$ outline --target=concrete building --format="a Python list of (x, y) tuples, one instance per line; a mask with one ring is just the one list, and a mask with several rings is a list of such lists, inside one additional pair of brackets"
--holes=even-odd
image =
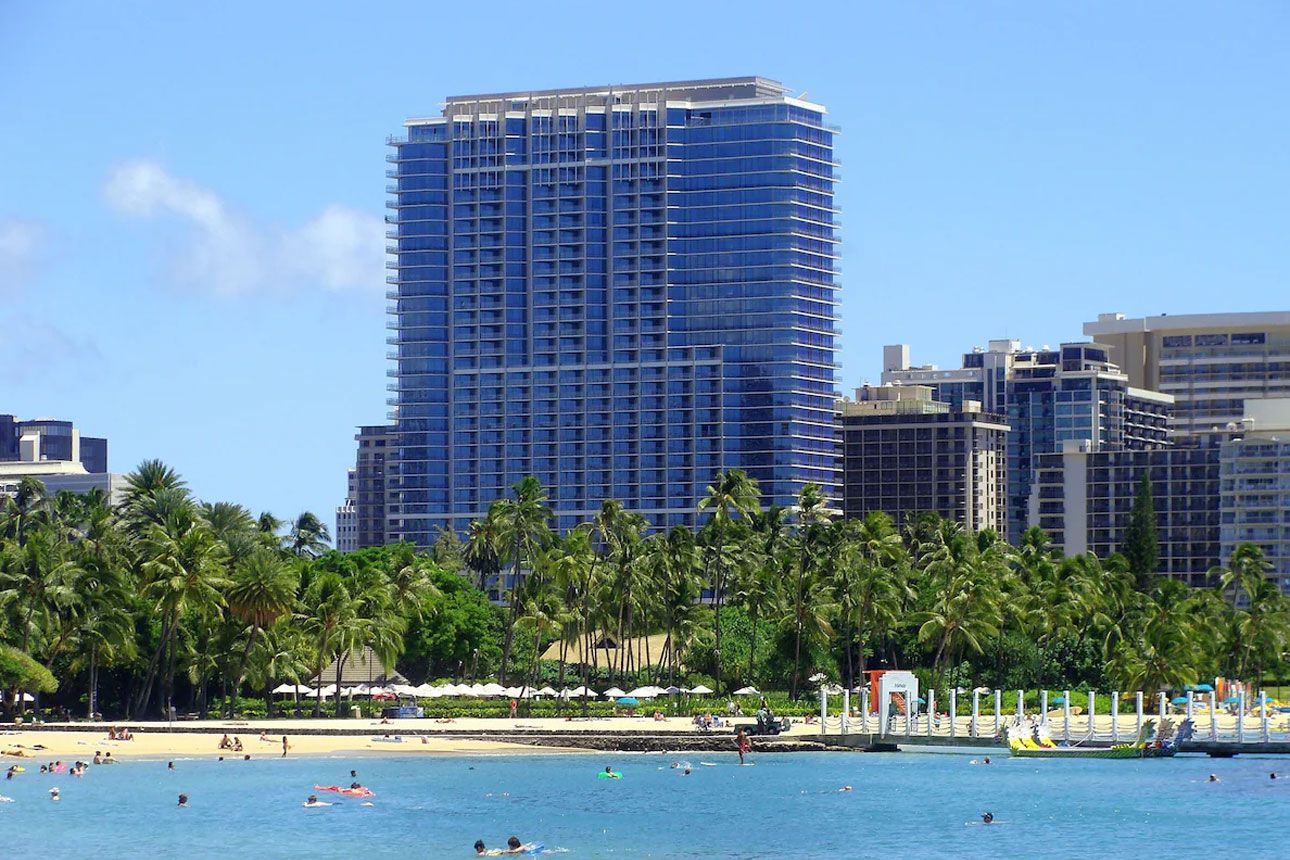
[(44, 418), (21, 421), (10, 415), (0, 415), (0, 496), (14, 496), (23, 478), (33, 478), (44, 483), (46, 494), (51, 496), (63, 491), (83, 493), (96, 489), (104, 493), (111, 504), (120, 503), (125, 491), (125, 477), (107, 472), (107, 439), (95, 437), (83, 437), (71, 422)]
[(1290, 399), (1276, 398), (1261, 400), (1246, 400), (1240, 431), (1221, 443), (1220, 477), (1221, 552), (1223, 564), (1228, 563), (1235, 548), (1244, 542), (1260, 546), (1271, 566), (1269, 576), (1275, 579), (1283, 592), (1290, 593)]
[(1039, 453), (1035, 458), (1035, 484), (1028, 512), (1028, 521), (1045, 529), (1055, 546), (1068, 556), (1091, 552), (1103, 559), (1124, 549), (1124, 534), (1142, 474), (1150, 476), (1160, 554), (1158, 571), (1198, 587), (1212, 584), (1208, 571), (1220, 561), (1219, 524), (1219, 449), (1216, 440), (1191, 440), (1189, 444), (1148, 450), (1098, 450), (1086, 440), (1065, 440), (1059, 452)]
[(857, 388), (855, 401), (843, 400), (839, 405), (843, 455), (843, 513), (857, 519), (872, 511), (886, 512), (898, 524), (911, 515), (930, 511), (972, 530), (993, 529), (1002, 533), (1006, 525), (1006, 446), (1009, 427), (1001, 416), (983, 413), (979, 401), (967, 400), (956, 406), (932, 400), (932, 388), (916, 384)]
[(1199, 314), (1127, 318), (1117, 313), (1100, 314), (1095, 322), (1084, 323), (1084, 333), (1107, 345), (1111, 358), (1128, 376), (1129, 384), (1171, 394), (1176, 400), (1171, 426), (1176, 436), (1216, 432), (1242, 420), (1245, 400), (1290, 397), (1290, 311), (1275, 312)]
[(335, 548), (339, 551), (345, 553), (352, 552), (359, 548), (358, 539), (358, 513), (356, 504), (357, 484), (355, 468), (347, 471), (347, 493), (345, 501), (336, 508), (335, 531)]
[(758, 481), (766, 504), (791, 505), (808, 481), (836, 499), (841, 465), (834, 428), (838, 280), (833, 138), (823, 108), (762, 77), (450, 96), (438, 116), (407, 120), (405, 138), (390, 140), (390, 285), (397, 458), (390, 468), (395, 490), (388, 514), (392, 536), (427, 547), (444, 525), (462, 532), (524, 476), (534, 475), (547, 489), (561, 531), (594, 516), (606, 499), (617, 499), (661, 528), (695, 521), (697, 505), (716, 472), (738, 468)]
[(84, 437), (71, 421), (43, 418), (21, 421), (10, 415), (0, 415), (0, 462), (29, 462), (56, 461), (77, 463), (88, 473), (105, 473), (107, 469), (107, 440), (99, 437)]
[(390, 492), (388, 464), (396, 443), (395, 429), (388, 425), (369, 425), (360, 427), (355, 437), (357, 444), (355, 468), (352, 472), (352, 485), (351, 496), (355, 510), (356, 526), (354, 549), (382, 545), (392, 542), (389, 534), (387, 507)]
[(1002, 415), (1010, 428), (1007, 445), (1007, 539), (1015, 544), (1028, 526), (1035, 455), (1060, 451), (1067, 440), (1088, 441), (1091, 450), (1143, 450), (1168, 446), (1167, 422), (1173, 402), (1170, 396), (1129, 386), (1127, 376), (1109, 360), (1107, 347), (1098, 343), (1064, 343), (1057, 349), (1022, 349), (1018, 340), (995, 340), (986, 349), (964, 354), (962, 369), (942, 370), (932, 365), (909, 367), (908, 347), (902, 345), (885, 347), (883, 382), (931, 386), (934, 399), (955, 405), (978, 400), (986, 412)]

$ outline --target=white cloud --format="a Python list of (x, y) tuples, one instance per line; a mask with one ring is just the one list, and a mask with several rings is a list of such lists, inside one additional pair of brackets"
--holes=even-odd
[(15, 292), (32, 277), (43, 238), (43, 229), (37, 223), (16, 219), (0, 219), (0, 295)]
[(266, 292), (317, 289), (335, 291), (384, 289), (384, 225), (380, 217), (339, 205), (330, 205), (298, 229), (257, 222), (233, 210), (219, 194), (192, 181), (174, 175), (155, 162), (140, 159), (117, 166), (104, 185), (104, 197), (115, 211), (134, 218), (162, 218), (180, 222), (187, 236), (177, 252), (166, 256), (175, 279), (186, 286), (229, 296)]

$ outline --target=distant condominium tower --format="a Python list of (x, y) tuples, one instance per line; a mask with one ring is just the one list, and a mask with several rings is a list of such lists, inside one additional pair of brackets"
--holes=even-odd
[(391, 139), (389, 221), (395, 449), (391, 464), (390, 538), (432, 544), (438, 525), (463, 530), (524, 475), (535, 475), (548, 489), (561, 529), (586, 519), (607, 499), (617, 499), (661, 527), (690, 521), (709, 481), (721, 470), (742, 469), (759, 481), (766, 503), (789, 505), (807, 482), (819, 483), (836, 500), (840, 462), (834, 431), (837, 270), (833, 138), (822, 108), (761, 77), (530, 91), (448, 98), (440, 116), (406, 121), (406, 139)]
[(942, 370), (933, 366), (910, 367), (905, 345), (885, 347), (882, 382), (931, 386), (935, 399), (956, 405), (969, 401), (982, 402), (984, 410), (1004, 415), (1010, 428), (1007, 447), (1007, 539), (1016, 544), (1028, 526), (1035, 525), (1030, 506), (1036, 455), (1061, 451), (1066, 440), (1088, 441), (1090, 450), (1146, 450), (1168, 446), (1167, 421), (1173, 402), (1170, 396), (1129, 386), (1127, 376), (1108, 360), (1108, 347), (1099, 343), (1063, 343), (1056, 349), (1022, 349), (1018, 340), (991, 341), (988, 349), (964, 354), (962, 368)]
[(855, 400), (843, 400), (839, 405), (844, 457), (843, 511), (848, 518), (862, 518), (873, 511), (887, 513), (897, 525), (920, 513), (934, 513), (974, 531), (989, 529), (1002, 533), (1006, 527), (1006, 459), (1008, 426), (1001, 416), (983, 413), (979, 401), (967, 400), (956, 406), (932, 400), (932, 388), (917, 384), (857, 388)]
[(1129, 383), (1173, 395), (1176, 404), (1171, 428), (1177, 436), (1222, 432), (1243, 420), (1246, 400), (1290, 397), (1290, 311), (1167, 315), (1128, 319), (1117, 313), (1099, 314), (1097, 321), (1084, 324), (1083, 332), (1109, 347), (1110, 357), (1128, 375)]

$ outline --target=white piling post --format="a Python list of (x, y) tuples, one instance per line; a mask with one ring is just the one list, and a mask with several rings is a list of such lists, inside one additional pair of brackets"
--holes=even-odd
[(827, 711), (827, 691), (821, 686), (820, 693), (820, 734), (824, 735), (826, 731)]
[(1025, 715), (1024, 698), (1024, 691), (1018, 689), (1017, 694), (1017, 701), (1016, 716), (1018, 724), (1022, 721)]
[(974, 688), (972, 694), (972, 707), (970, 721), (970, 737), (975, 738), (979, 738), (979, 729), (978, 725), (980, 705), (979, 694), (979, 690)]
[(934, 725), (936, 713), (935, 702), (935, 687), (928, 689), (926, 714), (927, 716), (927, 735), (930, 739), (934, 733)]
[(870, 731), (869, 725), (870, 707), (870, 696), (868, 687), (862, 688), (862, 732), (868, 734)]
[(952, 739), (956, 737), (957, 702), (957, 687), (950, 689), (950, 704), (949, 711), (950, 715), (949, 728), (949, 735)]
[(1071, 691), (1068, 689), (1063, 691), (1063, 739), (1069, 743), (1070, 737), (1071, 705), (1070, 703), (1071, 695)]
[(1238, 704), (1237, 727), (1237, 743), (1244, 743), (1244, 724), (1246, 712), (1246, 694), (1243, 687), (1239, 694)]
[(1217, 741), (1217, 720), (1216, 697), (1216, 692), (1212, 691), (1209, 694), (1210, 737), (1212, 741)]
[(1135, 692), (1135, 736), (1140, 736), (1141, 734), (1144, 716), (1143, 706), (1144, 702), (1142, 690)]
[(1167, 693), (1161, 691), (1158, 695), (1158, 722), (1156, 730), (1158, 731), (1160, 726), (1166, 718), (1167, 710)]
[(1119, 697), (1118, 691), (1111, 692), (1111, 703), (1110, 707), (1111, 713), (1111, 740), (1113, 743), (1119, 741), (1118, 730), (1118, 719)]
[(1001, 727), (1002, 693), (1001, 689), (994, 689), (994, 736), (997, 737), (1000, 735)]
[(841, 718), (841, 735), (846, 736), (848, 732), (848, 728), (850, 711), (850, 689), (848, 688), (843, 690), (843, 702)]
[(1088, 734), (1091, 738), (1095, 730), (1095, 716), (1096, 694), (1094, 690), (1089, 690), (1088, 699), (1089, 704), (1087, 721), (1088, 725)]
[(1048, 718), (1048, 694), (1046, 689), (1040, 690), (1040, 701), (1041, 725), (1047, 726), (1049, 721)]
[(917, 705), (917, 698), (907, 691), (904, 696), (905, 700), (905, 734), (907, 738), (912, 736), (913, 730), (913, 722), (916, 717)]
[(1261, 721), (1261, 740), (1264, 744), (1269, 742), (1269, 721), (1267, 711), (1267, 698), (1266, 691), (1261, 690), (1259, 697)]
[(1194, 692), (1191, 690), (1186, 690), (1186, 719), (1194, 721)]

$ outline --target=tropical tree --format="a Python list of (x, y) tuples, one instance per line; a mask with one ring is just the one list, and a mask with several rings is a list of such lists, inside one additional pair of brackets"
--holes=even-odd
[(760, 491), (756, 481), (741, 470), (734, 469), (718, 474), (713, 483), (706, 488), (706, 495), (699, 503), (700, 514), (707, 513), (710, 518), (707, 530), (708, 574), (712, 597), (715, 644), (714, 650), (716, 695), (721, 695), (722, 677), (720, 610), (727, 585), (726, 579), (730, 549), (727, 545), (727, 540), (735, 521), (748, 517), (760, 510)]
[(546, 491), (538, 480), (531, 476), (525, 476), (513, 486), (514, 498), (506, 499), (494, 503), (500, 544), (510, 548), (511, 574), (507, 588), (509, 621), (504, 636), (501, 667), (499, 673), (501, 683), (506, 684), (515, 624), (519, 616), (521, 591), (519, 587), (524, 569), (532, 571), (538, 554), (544, 550), (551, 539), (549, 523), (552, 516)]

